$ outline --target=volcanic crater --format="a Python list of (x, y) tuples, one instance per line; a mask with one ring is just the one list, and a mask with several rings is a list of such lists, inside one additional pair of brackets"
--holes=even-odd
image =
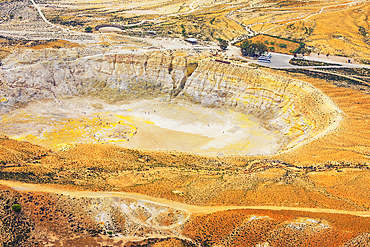
[(144, 52), (98, 55), (105, 51), (90, 49), (73, 48), (69, 49), (30, 50), (13, 55), (10, 61), (3, 60), (5, 70), (1, 71), (0, 103), (2, 132), (10, 137), (49, 147), (55, 150), (62, 150), (76, 143), (113, 143), (130, 148), (157, 150), (171, 150), (189, 152), (205, 155), (266, 155), (284, 152), (316, 139), (337, 128), (342, 118), (342, 113), (332, 100), (309, 83), (273, 74), (250, 67), (237, 65), (202, 57), (198, 54), (166, 52)]

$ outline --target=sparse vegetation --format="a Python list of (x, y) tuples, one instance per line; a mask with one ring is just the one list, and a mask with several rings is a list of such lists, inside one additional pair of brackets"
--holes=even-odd
[(303, 47), (295, 51), (296, 53), (301, 54), (309, 55), (311, 53), (311, 49), (305, 48), (307, 47)]
[[(359, 90), (365, 93), (370, 94), (370, 87), (369, 85), (370, 83), (368, 79), (354, 76), (345, 76), (345, 77), (341, 75), (341, 72), (336, 72), (337, 69), (317, 69), (313, 70), (297, 69), (290, 69), (289, 72), (295, 74), (295, 73), (302, 74), (314, 78), (322, 79), (332, 83), (337, 86), (342, 87), (351, 87), (355, 89)], [(344, 69), (339, 69), (339, 71), (343, 70)], [(364, 81), (366, 83), (364, 83), (360, 81)], [(324, 73), (327, 72), (329, 73)]]
[(367, 32), (366, 32), (365, 28), (360, 26), (359, 29), (360, 34), (365, 37), (367, 36)]
[(226, 40), (220, 39), (219, 41), (219, 45), (221, 50), (226, 50), (228, 46), (228, 42)]
[[(195, 219), (187, 224), (184, 230), (185, 234), (205, 246), (216, 246), (220, 245), (231, 246), (264, 246), (259, 243), (269, 243), (269, 246), (311, 246), (319, 242), (321, 246), (341, 246), (359, 234), (366, 231), (366, 227), (360, 224), (370, 224), (369, 220), (359, 217), (335, 214), (308, 213), (293, 211), (246, 210), (230, 210), (223, 212), (216, 212), (211, 214), (195, 216)], [(351, 223), (352, 234), (346, 235), (345, 232), (349, 229), (344, 222)], [(317, 234), (311, 234), (316, 231), (321, 233)], [(299, 230), (293, 228), (296, 226)]]
[(240, 47), (242, 55), (244, 56), (248, 56), (253, 57), (260, 56), (264, 53), (268, 51), (268, 49), (266, 45), (260, 42), (258, 43), (251, 43), (247, 40), (243, 42)]
[(185, 28), (183, 24), (181, 24), (182, 31), (181, 32), (183, 37), (186, 38), (187, 36)]
[[(270, 35), (258, 35), (249, 39), (248, 38), (249, 42), (256, 43), (264, 43), (266, 46), (268, 43), (268, 49), (275, 52), (289, 54), (294, 54), (305, 46), (305, 44), (294, 41), (288, 39), (284, 39)], [(240, 43), (238, 43), (234, 45), (239, 46), (243, 43), (242, 42), (238, 42)], [(280, 42), (284, 41), (284, 43)]]
[(287, 45), (282, 43), (283, 44), (279, 44), (279, 47), (282, 48), (287, 48)]
[(328, 63), (316, 61), (309, 60), (303, 59), (301, 59), (294, 58), (290, 60), (289, 63), (293, 65), (304, 66), (341, 66), (340, 64)]

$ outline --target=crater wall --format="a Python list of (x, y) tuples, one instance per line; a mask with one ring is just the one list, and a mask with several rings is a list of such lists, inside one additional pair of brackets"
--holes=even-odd
[(268, 128), (274, 130), (279, 133), (281, 140), (281, 151), (297, 146), (324, 135), (329, 131), (336, 129), (342, 118), (342, 112), (334, 103), (330, 98), (307, 82), (292, 79), (252, 68), (225, 64), (212, 61), (205, 61), (200, 63), (198, 68), (189, 79), (184, 90), (185, 94), (198, 101), (205, 106), (226, 107), (235, 108), (248, 115), (252, 115), (264, 124)]
[(280, 152), (285, 151), (319, 137), (336, 128), (341, 120), (341, 111), (328, 97), (308, 83), (265, 72), (257, 69), (202, 59), (197, 55), (192, 55), (181, 53), (164, 52), (108, 54), (100, 54), (107, 51), (76, 48), (72, 49), (27, 50), (13, 55), (3, 61), (4, 67), (0, 74), (0, 113), (7, 113), (13, 108), (27, 103), (33, 100), (50, 99), (80, 95), (98, 94), (104, 91), (109, 97), (128, 98), (133, 99), (137, 98), (160, 97), (170, 100), (180, 97), (199, 103), (206, 107), (219, 107), (235, 109), (248, 115), (261, 122), (265, 128), (276, 131), (280, 138)]

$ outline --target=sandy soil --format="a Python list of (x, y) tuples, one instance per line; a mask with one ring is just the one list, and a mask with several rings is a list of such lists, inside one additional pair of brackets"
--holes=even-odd
[(231, 110), (206, 108), (183, 101), (170, 103), (160, 99), (148, 100), (141, 100), (119, 105), (109, 105), (99, 101), (78, 98), (68, 100), (33, 103), (23, 109), (17, 110), (9, 115), (3, 115), (0, 121), (2, 125), (1, 132), (14, 139), (29, 141), (55, 150), (59, 150), (76, 143), (112, 143), (131, 148), (154, 150), (172, 150), (188, 152), (205, 155), (260, 155), (276, 153), (280, 147), (279, 140), (274, 132), (266, 129), (257, 122), (248, 116)]
[(360, 163), (364, 164), (369, 163), (369, 150), (370, 145), (368, 124), (370, 111), (370, 96), (354, 89), (343, 87), (339, 87), (323, 80), (308, 78), (302, 79), (307, 81), (320, 90), (336, 105), (343, 111), (343, 119), (337, 127), (333, 125), (327, 129), (315, 139), (303, 146), (295, 149), (276, 157), (292, 164), (315, 164), (327, 162), (333, 162)]

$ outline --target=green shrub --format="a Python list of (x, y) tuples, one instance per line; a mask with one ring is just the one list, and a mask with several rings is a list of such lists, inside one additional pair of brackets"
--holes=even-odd
[(270, 44), (273, 45), (276, 43), (273, 41), (271, 41)]
[(287, 45), (285, 44), (279, 44), (279, 47), (283, 48), (287, 48)]
[(89, 32), (88, 33), (92, 32), (92, 30), (93, 28), (89, 26), (85, 28), (85, 32)]
[(13, 204), (12, 207), (11, 207), (14, 212), (17, 212), (21, 211), (21, 206), (18, 204)]
[(294, 54), (298, 52), (300, 49), (300, 47), (296, 48), (295, 50), (291, 51), (290, 52)]
[(270, 42), (266, 40), (265, 43), (266, 44), (268, 45), (269, 43)]
[(111, 235), (114, 233), (111, 231), (107, 231), (108, 234)]
[(256, 43), (250, 43), (249, 40), (245, 40), (241, 45), (240, 47), (242, 55), (244, 56), (248, 56), (253, 57), (260, 56), (264, 53), (268, 51), (268, 47), (264, 44), (262, 42)]
[(183, 24), (181, 24), (182, 32), (181, 30), (183, 37), (186, 37), (187, 36), (185, 28)]
[(219, 45), (221, 49), (222, 50), (226, 50), (228, 45), (228, 42), (227, 41), (222, 39), (218, 39), (219, 41)]

